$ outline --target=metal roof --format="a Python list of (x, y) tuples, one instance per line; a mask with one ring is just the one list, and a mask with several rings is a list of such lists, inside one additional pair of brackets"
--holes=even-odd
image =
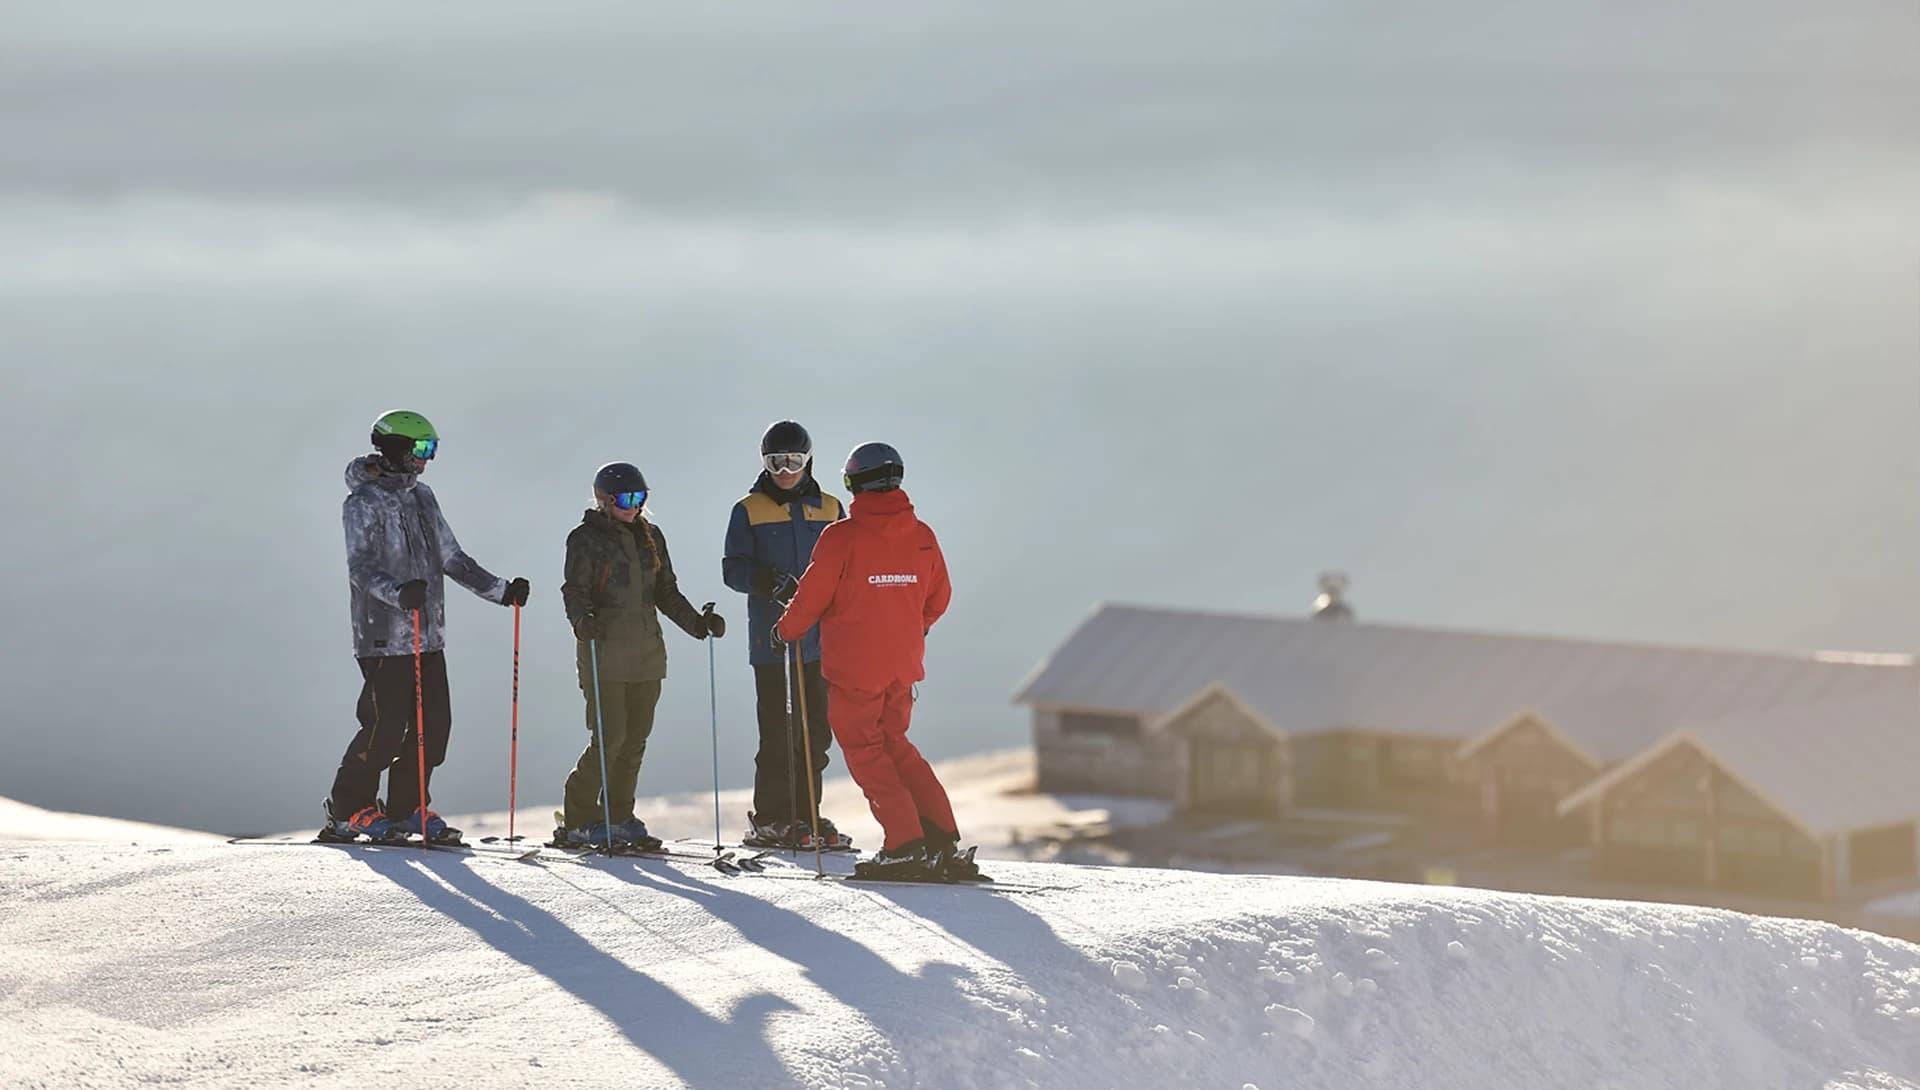
[(1913, 820), (1920, 811), (1920, 686), (1909, 672), (1864, 692), (1815, 701), (1740, 712), (1697, 724), (1683, 724), (1659, 745), (1586, 784), (1559, 805), (1563, 815), (1589, 803), (1677, 746), (1692, 743), (1743, 784), (1817, 836)]
[(1348, 726), (1466, 740), (1506, 724), (1523, 712), (1537, 712), (1602, 761), (1622, 761), (1688, 723), (1702, 723), (1743, 712), (1843, 698), (1916, 676), (1912, 655), (1829, 653), (1793, 654), (1680, 647), (1111, 604), (1098, 607), (1023, 683), (1014, 697), (1020, 703), (1141, 714), (1153, 724), (1215, 682), (1225, 686), (1277, 727), (1299, 736)]

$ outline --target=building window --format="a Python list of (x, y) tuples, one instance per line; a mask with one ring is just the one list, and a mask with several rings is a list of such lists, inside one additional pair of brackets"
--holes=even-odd
[(1137, 740), (1141, 732), (1141, 721), (1137, 716), (1065, 711), (1060, 713), (1060, 731), (1065, 736), (1104, 740)]

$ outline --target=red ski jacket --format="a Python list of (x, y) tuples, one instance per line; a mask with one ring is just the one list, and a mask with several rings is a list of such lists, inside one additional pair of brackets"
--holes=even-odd
[(856, 494), (848, 518), (823, 529), (796, 593), (777, 624), (781, 638), (792, 643), (818, 622), (822, 641), (821, 671), (828, 681), (846, 688), (874, 691), (923, 679), (925, 634), (947, 609), (951, 594), (947, 568), (934, 532), (917, 518), (906, 492), (897, 490)]

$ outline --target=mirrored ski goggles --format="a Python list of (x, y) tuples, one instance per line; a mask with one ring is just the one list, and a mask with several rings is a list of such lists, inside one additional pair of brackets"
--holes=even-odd
[(764, 456), (763, 461), (768, 471), (776, 473), (795, 473), (803, 470), (810, 456), (807, 452), (790, 453), (771, 453)]
[(435, 457), (439, 440), (435, 437), (415, 440), (411, 451), (412, 457), (422, 460), (431, 460)]
[(638, 490), (612, 494), (612, 501), (617, 508), (624, 510), (630, 510), (640, 508), (645, 504), (649, 493), (645, 490)]

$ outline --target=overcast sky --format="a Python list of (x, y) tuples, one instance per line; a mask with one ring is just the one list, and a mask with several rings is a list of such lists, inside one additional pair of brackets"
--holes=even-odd
[[(910, 492), (949, 550), (958, 597), (932, 642), (915, 735), (936, 757), (1022, 742), (1027, 721), (1007, 700), (1025, 673), (1101, 599), (1299, 613), (1322, 567), (1349, 569), (1363, 620), (1761, 648), (1920, 650), (1920, 211), (1920, 11), (1911, 2), (1635, 4), (976, 4), (953, 8), (612, 3), (266, 6), (241, 1), (140, 6), (10, 5), (0, 16), (0, 416), (12, 453), (0, 490), (8, 606), (1, 614), (0, 794), (44, 805), (235, 831), (308, 825), (355, 724), (339, 511), (344, 467), (383, 408), (425, 411), (446, 437), (429, 477), (469, 553), (534, 585), (523, 658), (520, 797), (553, 798), (586, 735), (555, 583), (594, 468), (616, 458), (643, 465), (690, 597), (743, 616), (717, 569), (728, 509), (754, 478), (759, 430), (788, 415), (812, 428), (827, 466), (870, 437), (905, 451)], [(459, 597), (450, 608), (456, 736), (436, 794), (450, 812), (505, 804), (511, 646), (508, 612)], [(705, 649), (673, 633), (671, 671), (642, 792), (702, 788), (711, 774)], [(744, 643), (733, 632), (718, 645), (722, 781), (749, 781), (754, 732)]]

